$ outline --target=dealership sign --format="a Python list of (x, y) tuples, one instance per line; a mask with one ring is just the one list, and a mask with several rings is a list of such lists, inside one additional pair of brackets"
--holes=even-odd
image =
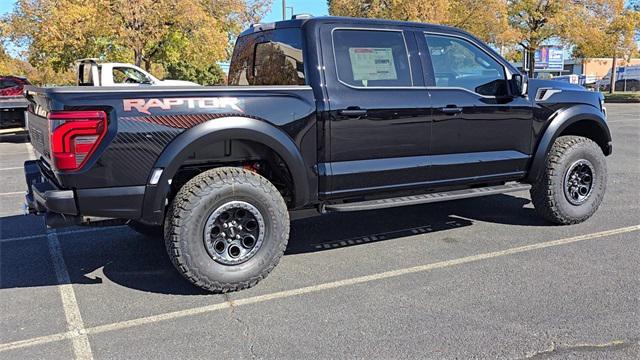
[(535, 51), (535, 70), (548, 70), (559, 71), (563, 70), (564, 66), (564, 51), (562, 47), (554, 46), (543, 46)]

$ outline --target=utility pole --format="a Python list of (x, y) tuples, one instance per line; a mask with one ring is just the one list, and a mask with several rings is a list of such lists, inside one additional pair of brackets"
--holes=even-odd
[(612, 94), (615, 92), (615, 85), (617, 77), (616, 76), (616, 66), (617, 58), (616, 49), (614, 49), (612, 60), (611, 75), (609, 81), (610, 79), (610, 86), (609, 93)]
[(282, 19), (285, 20), (286, 20), (286, 0), (282, 0)]

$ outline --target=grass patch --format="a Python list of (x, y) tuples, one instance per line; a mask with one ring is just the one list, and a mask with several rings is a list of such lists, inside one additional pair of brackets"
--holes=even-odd
[(605, 98), (605, 102), (612, 103), (640, 103), (640, 92), (616, 92), (612, 94), (604, 93)]

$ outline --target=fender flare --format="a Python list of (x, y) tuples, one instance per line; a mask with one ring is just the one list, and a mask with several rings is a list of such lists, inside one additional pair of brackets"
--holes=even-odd
[(537, 145), (527, 178), (527, 182), (535, 182), (545, 167), (547, 157), (555, 140), (567, 127), (578, 122), (586, 122), (595, 127), (600, 133), (607, 144), (599, 144), (602, 148), (605, 155), (611, 154), (611, 134), (605, 118), (599, 109), (589, 105), (579, 104), (561, 110), (555, 113), (551, 116), (552, 120), (544, 132)]
[(194, 150), (213, 143), (228, 140), (247, 140), (262, 144), (276, 152), (286, 164), (290, 172), (294, 187), (294, 205), (298, 206), (307, 203), (309, 198), (309, 186), (305, 163), (300, 151), (291, 138), (281, 130), (266, 122), (258, 119), (236, 116), (230, 116), (207, 121), (187, 130), (170, 142), (156, 161), (153, 169), (162, 167), (163, 171), (157, 185), (146, 184), (143, 208), (143, 221), (156, 224), (161, 223), (164, 216), (165, 200), (170, 189), (169, 180), (173, 178), (183, 163)]

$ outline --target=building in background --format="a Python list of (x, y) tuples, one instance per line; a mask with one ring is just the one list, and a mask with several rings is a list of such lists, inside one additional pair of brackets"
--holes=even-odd
[[(571, 59), (566, 62), (564, 67), (568, 73), (581, 75), (594, 76), (598, 79), (603, 78), (612, 68), (612, 58), (584, 58), (582, 59)], [(624, 59), (617, 59), (616, 64), (617, 67), (640, 65), (640, 58), (633, 58), (628, 61)]]

